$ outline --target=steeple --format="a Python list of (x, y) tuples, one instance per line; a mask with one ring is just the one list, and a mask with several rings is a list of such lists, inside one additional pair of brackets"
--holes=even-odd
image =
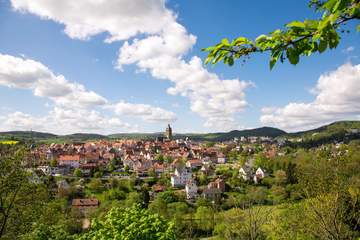
[(168, 140), (171, 140), (172, 138), (172, 129), (169, 123), (166, 129), (165, 135)]

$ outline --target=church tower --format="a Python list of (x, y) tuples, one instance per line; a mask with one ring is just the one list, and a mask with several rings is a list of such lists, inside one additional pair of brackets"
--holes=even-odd
[(171, 140), (172, 138), (172, 129), (169, 123), (168, 126), (166, 129), (165, 135), (168, 140)]

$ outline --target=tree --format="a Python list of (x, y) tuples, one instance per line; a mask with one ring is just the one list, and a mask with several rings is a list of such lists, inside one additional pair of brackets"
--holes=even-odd
[(81, 170), (77, 168), (77, 169), (74, 170), (74, 175), (77, 177), (82, 177), (82, 171)]
[(174, 240), (175, 238), (173, 223), (168, 221), (156, 214), (149, 213), (149, 210), (141, 209), (139, 205), (135, 205), (130, 208), (112, 208), (103, 220), (94, 220), (90, 231), (79, 238), (79, 240), (111, 239), (120, 240), (133, 240), (137, 239), (148, 240), (158, 239), (165, 240)]
[[(299, 62), (300, 56), (309, 56), (314, 53), (321, 53), (328, 49), (332, 49), (336, 48), (340, 40), (340, 33), (346, 32), (342, 27), (348, 22), (360, 19), (360, 0), (311, 0), (309, 6), (314, 8), (317, 12), (322, 13), (320, 19), (314, 20), (294, 21), (285, 25), (285, 29), (278, 29), (272, 32), (268, 35), (259, 35), (254, 41), (244, 37), (239, 37), (230, 42), (226, 38), (216, 45), (202, 50), (209, 52), (205, 63), (210, 63), (215, 64), (222, 60), (226, 64), (232, 66), (235, 60), (242, 58), (244, 62), (251, 54), (256, 53), (270, 52), (270, 70), (274, 67), (275, 63), (279, 60), (283, 63), (287, 58), (290, 63), (295, 65)], [(357, 27), (357, 31), (360, 31), (360, 23)]]
[(287, 180), (287, 176), (285, 171), (282, 170), (278, 170), (274, 172), (275, 182), (275, 184), (279, 185), (283, 185), (285, 184)]
[(29, 158), (28, 153), (23, 146), (8, 146), (0, 144), (0, 239), (17, 239), (19, 235), (20, 235), (28, 230), (32, 223), (41, 213), (41, 208), (44, 202), (46, 202), (48, 198), (48, 193), (42, 184), (36, 185), (29, 181), (29, 173), (22, 167), (28, 163), (24, 162)]
[(164, 156), (161, 154), (159, 154), (155, 156), (155, 160), (160, 162), (164, 162)]
[(251, 204), (248, 208), (238, 209), (239, 208), (234, 208), (228, 211), (221, 215), (222, 220), (220, 224), (216, 225), (214, 233), (218, 235), (220, 239), (253, 240), (259, 240), (265, 239), (264, 227), (269, 221), (270, 209), (263, 207), (251, 206)]
[(197, 223), (199, 229), (209, 232), (210, 231), (214, 228), (214, 210), (209, 207), (203, 206), (199, 206), (196, 211), (195, 216)]
[(127, 197), (125, 201), (125, 205), (126, 207), (130, 207), (134, 205), (135, 204), (142, 204), (143, 200), (142, 195), (140, 193), (136, 192), (131, 192), (127, 194)]
[(166, 201), (164, 199), (157, 197), (150, 203), (149, 207), (150, 211), (166, 218), (167, 216), (168, 218), (168, 209)]
[(93, 178), (88, 185), (89, 189), (94, 192), (97, 193), (99, 193), (103, 191), (104, 189), (104, 185), (102, 183), (101, 179)]
[(173, 161), (174, 160), (172, 156), (166, 155), (164, 158), (165, 162), (171, 164)]

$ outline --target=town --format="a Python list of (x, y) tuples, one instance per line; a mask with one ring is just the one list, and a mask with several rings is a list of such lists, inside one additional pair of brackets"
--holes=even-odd
[[(185, 191), (186, 197), (189, 201), (202, 197), (213, 202), (221, 200), (221, 194), (225, 192), (225, 179), (215, 174), (218, 169), (227, 168), (238, 169), (240, 178), (257, 183), (264, 178), (265, 173), (261, 166), (255, 168), (254, 153), (261, 151), (267, 157), (271, 158), (285, 153), (277, 151), (279, 143), (267, 136), (257, 137), (252, 136), (221, 143), (211, 143), (193, 142), (190, 138), (173, 140), (172, 129), (169, 124), (163, 136), (152, 140), (131, 140), (103, 141), (80, 143), (72, 143), (41, 145), (32, 149), (33, 163), (37, 171), (33, 171), (37, 180), (43, 175), (66, 179), (79, 178), (100, 178), (104, 180), (111, 178), (128, 179), (132, 176), (139, 179), (166, 178), (170, 181), (170, 186), (159, 184), (152, 185), (152, 193), (163, 191), (168, 187)], [(200, 187), (196, 180), (200, 175), (208, 179), (214, 179), (205, 186)], [(82, 201), (86, 207), (91, 199), (74, 199), (75, 206), (80, 206)], [(238, 153), (243, 153), (243, 165), (239, 165)], [(68, 186), (65, 179), (58, 182), (60, 187)], [(99, 205), (99, 200), (94, 202)]]

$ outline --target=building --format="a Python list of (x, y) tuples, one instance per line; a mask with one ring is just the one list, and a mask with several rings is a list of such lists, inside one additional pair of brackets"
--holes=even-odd
[(253, 183), (258, 183), (265, 177), (265, 173), (264, 172), (260, 167), (254, 172), (253, 170), (254, 169), (247, 165), (241, 167), (239, 171), (239, 177), (243, 178), (246, 181), (252, 180), (255, 182)]
[(171, 140), (172, 138), (172, 129), (169, 123), (168, 126), (166, 129), (165, 135), (168, 140)]
[(208, 189), (215, 188), (219, 189), (221, 192), (225, 192), (225, 187), (226, 189), (225, 182), (223, 179), (219, 178), (218, 178), (214, 181), (209, 183), (208, 185)]
[(220, 152), (217, 156), (217, 163), (220, 164), (225, 164), (227, 162), (227, 158), (226, 158), (225, 154), (224, 154)]
[(202, 161), (198, 159), (190, 159), (192, 160), (188, 160), (186, 163), (186, 167), (193, 169), (200, 168), (202, 167)]
[(259, 167), (256, 171), (254, 176), (253, 179), (255, 183), (257, 183), (262, 180), (265, 176), (265, 174), (263, 170)]
[(72, 207), (78, 209), (82, 214), (86, 214), (96, 209), (99, 205), (99, 201), (95, 198), (89, 198), (87, 199), (73, 199), (72, 202)]
[(187, 199), (195, 199), (197, 195), (198, 188), (195, 181), (192, 179), (190, 179), (190, 180), (186, 182), (185, 189)]
[(74, 168), (78, 168), (80, 164), (80, 155), (61, 155), (58, 160), (58, 165), (61, 166), (69, 166)]
[(192, 174), (190, 169), (183, 167), (176, 167), (174, 172), (175, 173), (171, 175), (171, 185), (174, 187), (183, 187), (185, 186), (187, 181), (188, 181), (192, 178)]
[(207, 199), (215, 203), (216, 203), (220, 202), (221, 196), (221, 190), (217, 188), (205, 188), (203, 191), (203, 198)]

